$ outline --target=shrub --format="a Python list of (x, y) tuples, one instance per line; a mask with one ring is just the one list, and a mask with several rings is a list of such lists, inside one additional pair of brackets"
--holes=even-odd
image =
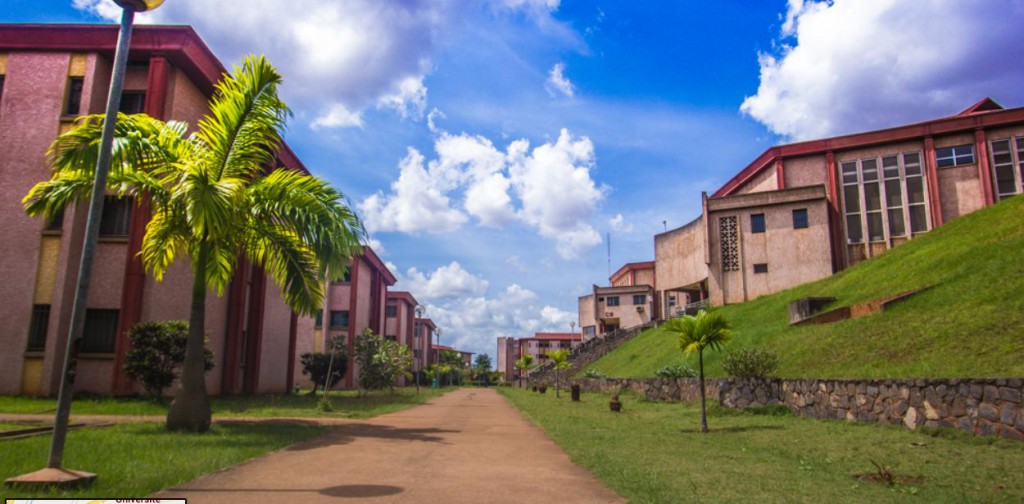
[(723, 367), (728, 375), (738, 377), (766, 377), (774, 373), (778, 367), (778, 358), (773, 352), (754, 348), (736, 350), (726, 354), (723, 361)]
[(666, 366), (654, 372), (656, 376), (666, 378), (673, 378), (677, 379), (682, 378), (689, 378), (696, 377), (697, 373), (691, 366), (684, 364), (675, 364), (673, 365)]
[(601, 372), (597, 370), (592, 369), (588, 369), (583, 371), (580, 376), (584, 378), (606, 378), (606, 375)]
[[(148, 395), (155, 399), (162, 397), (164, 390), (170, 386), (177, 377), (177, 370), (184, 360), (189, 327), (187, 322), (180, 320), (176, 321), (146, 322), (134, 325), (128, 333), (131, 343), (131, 347), (126, 356), (124, 371), (127, 376), (142, 383)], [(209, 348), (205, 348), (205, 368), (207, 372), (214, 367), (212, 353)]]

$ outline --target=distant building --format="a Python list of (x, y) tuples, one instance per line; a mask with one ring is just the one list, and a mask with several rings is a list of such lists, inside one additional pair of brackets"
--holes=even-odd
[(463, 360), (463, 365), (466, 370), (472, 367), (472, 357), (475, 353), (458, 350), (450, 346), (438, 345), (433, 345), (432, 349), (433, 355), (433, 362), (436, 363), (440, 362), (440, 352), (453, 351), (459, 353)]
[(580, 297), (578, 302), (579, 324), (584, 339), (590, 339), (621, 328), (629, 328), (642, 325), (658, 318), (657, 304), (655, 302), (655, 261), (630, 263), (623, 266), (609, 278), (610, 287), (600, 287), (594, 284), (592, 294)]
[(503, 337), (498, 338), (497, 358), (498, 362), (498, 371), (504, 372), (506, 381), (513, 382), (518, 381), (520, 373), (513, 365), (524, 355), (531, 355), (534, 365), (541, 365), (551, 362), (546, 353), (557, 350), (571, 350), (582, 343), (583, 337), (581, 333), (552, 333), (538, 332), (532, 337), (519, 338)]
[(415, 320), (413, 353), (415, 362), (414, 371), (423, 370), (435, 362), (432, 359), (434, 354), (432, 350), (434, 346), (433, 340), (437, 327), (431, 319), (427, 318), (418, 318)]
[(497, 338), (497, 355), (496, 359), (497, 363), (497, 371), (501, 372), (507, 381), (512, 381), (514, 377), (518, 377), (518, 371), (515, 367), (515, 362), (520, 359), (519, 348), (516, 338), (512, 337), (503, 336)]

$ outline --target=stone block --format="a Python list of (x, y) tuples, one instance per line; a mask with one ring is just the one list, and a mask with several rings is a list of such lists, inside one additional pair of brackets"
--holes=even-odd
[(970, 432), (974, 432), (974, 423), (971, 418), (967, 417), (961, 417), (956, 420), (956, 427), (961, 430), (969, 431)]
[(1005, 401), (1017, 404), (1021, 403), (1021, 390), (1009, 387), (1004, 387), (999, 389), (999, 398)]
[(1024, 381), (1020, 378), (1011, 378), (1007, 380), (1007, 386), (1012, 387), (1017, 389), (1021, 389), (1024, 385)]
[(1014, 424), (1014, 419), (1019, 409), (1016, 404), (1005, 403), (1007, 404), (1003, 404), (1000, 410), (1000, 421), (1002, 424), (1010, 426)]
[(1014, 422), (1014, 426), (1019, 430), (1024, 431), (1024, 409), (1020, 409), (1017, 413)]
[(987, 402), (982, 402), (978, 407), (978, 414), (981, 418), (990, 422), (1000, 422), (1000, 413), (998, 409), (992, 404)]
[(873, 397), (877, 397), (879, 394), (879, 388), (876, 386), (872, 385), (868, 385), (866, 388), (866, 394)]
[(914, 429), (918, 428), (924, 420), (922, 416), (918, 414), (917, 409), (911, 406), (903, 416), (903, 423), (907, 428)]
[(924, 399), (921, 394), (918, 390), (911, 390), (909, 401), (911, 406), (917, 407), (921, 407), (923, 403)]
[(988, 385), (984, 387), (983, 398), (981, 399), (985, 402), (991, 403), (997, 401), (999, 398), (999, 390), (996, 386)]
[(976, 428), (976, 432), (981, 435), (988, 436), (994, 436), (998, 434), (999, 427), (998, 424), (982, 419), (979, 420)]
[(935, 389), (936, 393), (941, 397), (945, 397), (948, 391), (948, 387), (944, 384), (941, 384), (935, 387)]
[(1000, 431), (1000, 436), (1004, 438), (1019, 441), (1024, 441), (1024, 433), (1017, 429), (1013, 427), (1003, 426)]
[(906, 414), (909, 408), (909, 403), (905, 400), (900, 400), (895, 403), (894, 411), (897, 416), (902, 417)]
[(899, 389), (899, 395), (900, 399), (907, 400), (909, 399), (910, 395), (910, 388), (905, 386), (901, 386)]
[(927, 400), (923, 402), (923, 407), (926, 419), (931, 420), (938, 420), (941, 416), (939, 411)]
[(970, 391), (969, 396), (974, 399), (980, 401), (983, 396), (983, 386), (976, 384), (972, 384), (970, 387)]
[(922, 388), (927, 386), (927, 384), (928, 384), (926, 380), (922, 378), (918, 378), (913, 381), (913, 385), (918, 388)]

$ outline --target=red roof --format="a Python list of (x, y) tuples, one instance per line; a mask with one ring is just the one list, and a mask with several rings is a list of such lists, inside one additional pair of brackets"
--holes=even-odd
[(908, 125), (847, 135), (780, 145), (769, 148), (710, 196), (714, 198), (731, 195), (756, 175), (773, 166), (775, 162), (784, 158), (802, 156), (823, 154), (830, 150), (841, 150), (867, 147), (874, 145), (910, 140), (930, 135), (938, 135), (959, 132), (971, 132), (979, 128), (988, 128), (1019, 123), (1024, 121), (1024, 108), (1003, 109), (999, 104), (989, 98), (985, 98), (959, 114)]

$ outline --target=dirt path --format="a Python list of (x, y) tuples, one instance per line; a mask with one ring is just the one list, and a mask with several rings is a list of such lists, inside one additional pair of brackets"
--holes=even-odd
[(328, 434), (172, 488), (154, 497), (186, 497), (189, 504), (274, 503), (320, 503), (356, 498), (366, 502), (479, 503), (491, 502), (540, 503), (597, 503), (625, 501), (582, 469), (572, 464), (567, 455), (493, 389), (462, 389), (432, 400), (423, 405), (369, 420), (338, 425)]

